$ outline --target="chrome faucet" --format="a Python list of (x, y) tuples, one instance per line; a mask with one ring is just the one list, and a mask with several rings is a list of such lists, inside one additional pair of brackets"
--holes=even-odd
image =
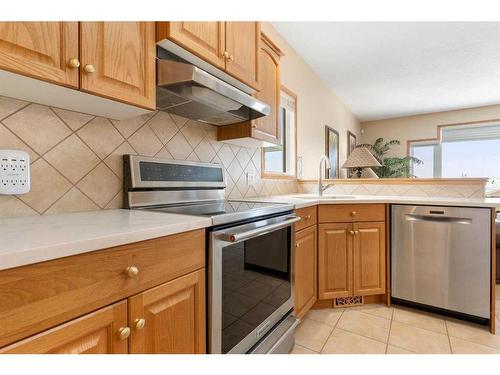
[(323, 162), (324, 160), (326, 164), (326, 168), (330, 169), (330, 165), (328, 157), (326, 155), (322, 155), (319, 162), (319, 168), (318, 187), (318, 194), (321, 198), (323, 196), (323, 192), (330, 187), (334, 185), (333, 184), (329, 184), (325, 186), (323, 186), (322, 173), (323, 167), (322, 169)]

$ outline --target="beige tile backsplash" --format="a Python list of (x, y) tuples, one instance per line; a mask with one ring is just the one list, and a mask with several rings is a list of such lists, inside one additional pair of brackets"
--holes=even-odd
[[(176, 159), (219, 163), (223, 165), (227, 178), (226, 197), (235, 198), (292, 193), (297, 191), (296, 181), (260, 179), (260, 148), (249, 149), (218, 142), (216, 138), (216, 127), (204, 124), (162, 112), (157, 112), (122, 121), (117, 121), (45, 106), (0, 96), (0, 149), (22, 149), (31, 155), (31, 190), (28, 194), (16, 196), (0, 196), (0, 217), (8, 217), (71, 212), (112, 208), (120, 208), (122, 203), (122, 155), (128, 153)], [(255, 186), (248, 187), (246, 183), (246, 171), (256, 174)]]

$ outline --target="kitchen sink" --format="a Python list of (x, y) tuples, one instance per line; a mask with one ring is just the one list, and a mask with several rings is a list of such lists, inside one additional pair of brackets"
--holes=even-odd
[(302, 194), (304, 195), (299, 195), (293, 196), (293, 198), (308, 199), (314, 200), (318, 199), (327, 200), (340, 199), (338, 200), (345, 199), (356, 199), (356, 196), (352, 195), (331, 195), (325, 194), (321, 196), (314, 194)]

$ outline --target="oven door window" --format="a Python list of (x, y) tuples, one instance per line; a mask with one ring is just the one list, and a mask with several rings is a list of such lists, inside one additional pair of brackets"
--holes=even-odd
[(222, 352), (226, 353), (268, 318), (282, 305), (291, 298), (290, 235), (290, 227), (221, 248), (222, 249)]

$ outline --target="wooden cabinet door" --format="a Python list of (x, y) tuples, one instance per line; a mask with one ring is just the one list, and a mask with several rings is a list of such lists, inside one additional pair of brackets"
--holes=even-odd
[(5, 354), (113, 354), (127, 354), (127, 340), (120, 340), (118, 332), (120, 328), (127, 327), (127, 301), (122, 301), (78, 318), (56, 327), (8, 346), (0, 349), (0, 353)]
[[(202, 269), (161, 285), (129, 298), (129, 320), (132, 331), (130, 338), (130, 353), (167, 354), (188, 354), (205, 353), (206, 328), (205, 321), (205, 273)], [(145, 319), (144, 328), (138, 330), (135, 323), (139, 319)]]
[(150, 109), (156, 109), (156, 65), (155, 61), (156, 57), (155, 26), (154, 22), (80, 22), (81, 79), (81, 90), (94, 94)]
[(252, 129), (252, 137), (268, 142), (278, 144), (280, 143), (280, 120), (279, 116), (280, 104), (280, 71), (279, 60), (280, 56), (264, 41), (262, 41), (260, 51), (259, 72), (260, 90), (257, 94), (257, 98), (265, 103), (269, 104), (272, 112), (268, 115), (260, 118), (255, 121), (255, 128)]
[(180, 22), (162, 22), (158, 24), (158, 39), (163, 39), (167, 38), (194, 54), (216, 66), (221, 69), (225, 69), (225, 59), (223, 55), (225, 50), (225, 23), (218, 21), (182, 21)]
[(353, 252), (354, 265), (353, 270), (354, 287), (353, 294), (359, 296), (376, 295), (385, 293), (385, 270), (386, 260), (385, 237), (385, 222), (368, 222), (366, 223), (354, 223), (353, 228), (355, 233), (354, 237)]
[(295, 316), (302, 317), (315, 304), (317, 293), (317, 233), (316, 226), (312, 226), (295, 233), (294, 266), (294, 278)]
[(258, 90), (259, 88), (259, 61), (260, 39), (260, 22), (239, 22), (225, 22), (226, 31), (226, 50), (232, 58), (226, 59), (226, 71), (233, 76), (250, 86)]
[(77, 88), (79, 76), (78, 68), (69, 67), (69, 61), (74, 58), (79, 59), (78, 46), (78, 22), (0, 22), (0, 69), (6, 70), (39, 79)]
[(335, 224), (319, 224), (318, 271), (318, 299), (327, 299), (352, 296), (352, 236), (350, 232), (352, 229), (352, 224), (346, 223), (339, 223)]

